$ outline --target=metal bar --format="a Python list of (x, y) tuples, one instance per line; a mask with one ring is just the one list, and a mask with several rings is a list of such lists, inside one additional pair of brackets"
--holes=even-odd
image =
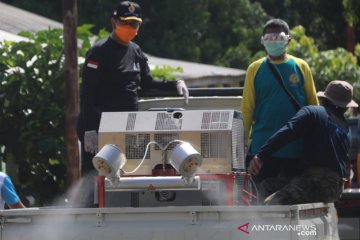
[(230, 206), (234, 205), (234, 200), (233, 191), (234, 187), (235, 175), (229, 175), (232, 177), (229, 177), (226, 181), (227, 195), (228, 193), (227, 201), (227, 205)]
[(97, 176), (96, 178), (98, 190), (98, 196), (99, 208), (104, 208), (105, 206), (105, 177), (103, 176)]
[(200, 179), (198, 176), (195, 176), (192, 183), (187, 184), (183, 181), (181, 176), (162, 176), (160, 177), (121, 177), (120, 179), (116, 179), (112, 180), (107, 178), (105, 180), (105, 191), (157, 191), (161, 190), (163, 191), (184, 190), (199, 190), (201, 186)]

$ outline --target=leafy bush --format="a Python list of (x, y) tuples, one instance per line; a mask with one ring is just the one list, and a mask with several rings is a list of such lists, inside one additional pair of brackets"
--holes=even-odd
[(317, 90), (324, 90), (328, 83), (333, 80), (345, 80), (351, 83), (356, 88), (355, 93), (355, 99), (360, 103), (360, 92), (357, 86), (360, 79), (360, 68), (357, 57), (353, 54), (342, 48), (330, 49), (332, 50), (319, 51), (313, 39), (305, 35), (305, 30), (301, 25), (292, 29), (291, 34), (293, 38), (289, 45), (289, 53), (290, 53), (307, 61), (311, 68)]
[(65, 137), (64, 112), (63, 47), (62, 30), (53, 29), (46, 31), (38, 32), (37, 34), (23, 33), (29, 40), (15, 43), (6, 41), (0, 44), (0, 50), (1, 74), (0, 78), (1, 86), (0, 91), (2, 108), (0, 114), (0, 143), (3, 147), (0, 155), (1, 160), (18, 167), (17, 171), (22, 189), (19, 193), (28, 192), (35, 197), (37, 205), (43, 205), (53, 196), (62, 191), (65, 186), (66, 168), (64, 135)]
[(167, 65), (163, 65), (165, 66), (155, 66), (155, 68), (151, 70), (151, 72), (152, 76), (158, 79), (175, 80), (176, 78), (176, 76), (174, 74), (174, 72), (178, 72), (182, 73), (183, 71), (184, 70), (180, 67), (174, 68)]

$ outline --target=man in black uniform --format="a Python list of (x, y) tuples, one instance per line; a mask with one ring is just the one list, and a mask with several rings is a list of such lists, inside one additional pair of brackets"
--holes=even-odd
[(253, 175), (257, 175), (263, 164), (275, 152), (288, 143), (300, 138), (304, 138), (304, 145), (303, 156), (301, 160), (303, 170), (300, 175), (292, 178), (269, 178), (262, 181), (259, 189), (260, 197), (265, 198), (264, 203), (271, 205), (286, 204), (286, 205), (316, 202), (334, 202), (341, 196), (344, 180), (349, 177), (349, 163), (348, 152), (350, 148), (350, 131), (346, 120), (344, 114), (349, 107), (358, 107), (358, 104), (352, 100), (353, 94), (353, 87), (345, 81), (336, 80), (329, 83), (324, 92), (320, 92), (316, 95), (321, 98), (322, 106), (310, 106), (302, 107), (292, 119), (291, 119), (263, 145), (259, 151), (251, 161), (248, 171)]
[(150, 75), (150, 71), (146, 57), (138, 45), (131, 41), (137, 34), (142, 22), (141, 10), (140, 6), (136, 3), (128, 1), (124, 1), (119, 3), (113, 11), (111, 19), (113, 30), (109, 37), (98, 41), (94, 45), (87, 53), (82, 76), (81, 100), (81, 104), (77, 130), (79, 138), (82, 144), (82, 150), (81, 154), (82, 158), (82, 176), (94, 170), (92, 163), (92, 158), (97, 151), (98, 143), (98, 129), (102, 112), (138, 111), (138, 88), (145, 89), (154, 88), (162, 90), (167, 90), (176, 89), (185, 99), (186, 104), (188, 100), (188, 90), (183, 80), (171, 81), (162, 81), (156, 80)]

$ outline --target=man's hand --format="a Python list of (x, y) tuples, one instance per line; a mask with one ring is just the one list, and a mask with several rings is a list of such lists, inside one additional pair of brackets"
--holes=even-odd
[(84, 146), (85, 152), (88, 152), (93, 154), (97, 153), (98, 149), (98, 135), (96, 131), (94, 130), (90, 130), (92, 131), (86, 131), (84, 135)]
[(263, 165), (263, 163), (261, 159), (257, 157), (257, 156), (256, 154), (250, 162), (249, 168), (248, 169), (248, 173), (249, 173), (253, 176), (257, 175), (262, 167)]
[(185, 80), (177, 80), (176, 85), (177, 90), (180, 95), (183, 95), (185, 101), (185, 105), (187, 105), (188, 104), (189, 92), (187, 87), (184, 81)]

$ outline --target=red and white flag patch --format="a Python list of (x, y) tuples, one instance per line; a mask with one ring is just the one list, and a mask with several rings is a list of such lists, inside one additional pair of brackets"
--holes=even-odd
[(99, 68), (98, 67), (98, 62), (91, 60), (90, 59), (87, 63), (87, 67), (95, 69)]

